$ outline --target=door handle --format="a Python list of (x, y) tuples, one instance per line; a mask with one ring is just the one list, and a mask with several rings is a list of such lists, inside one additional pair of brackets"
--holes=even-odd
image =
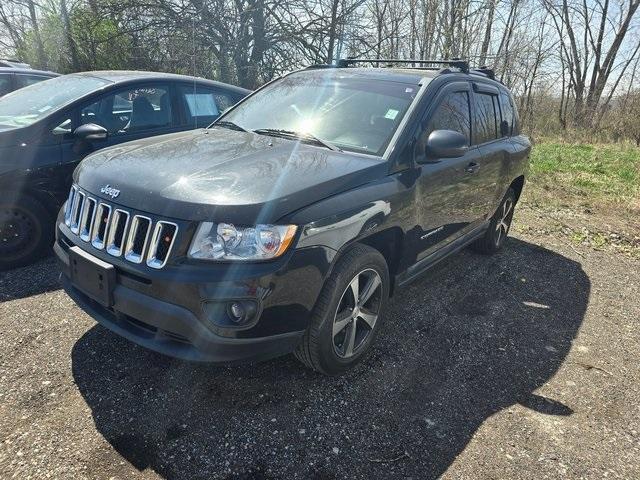
[(480, 167), (480, 165), (479, 164), (475, 162), (470, 162), (465, 169), (466, 172), (469, 173), (475, 173)]

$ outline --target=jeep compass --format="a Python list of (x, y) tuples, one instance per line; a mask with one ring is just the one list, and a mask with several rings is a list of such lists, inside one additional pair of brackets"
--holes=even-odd
[(443, 258), (468, 245), (486, 254), (503, 247), (524, 182), (531, 145), (520, 132), (514, 101), (508, 89), (487, 69), (473, 70), (463, 61), (346, 60), (333, 66), (317, 66), (283, 76), (251, 94), (207, 128), (133, 141), (89, 155), (75, 170), (67, 202), (59, 214), (55, 250), (62, 264), (65, 290), (89, 315), (112, 331), (150, 349), (182, 359), (211, 362), (257, 361), (292, 352), (306, 365), (325, 374), (339, 374), (363, 359), (378, 333), (390, 295)]

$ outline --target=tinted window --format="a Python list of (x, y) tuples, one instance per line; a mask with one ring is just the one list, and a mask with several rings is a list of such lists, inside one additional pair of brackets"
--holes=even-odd
[(224, 111), (237, 102), (231, 94), (215, 89), (204, 87), (195, 83), (195, 85), (183, 85), (179, 86), (180, 97), (183, 102), (188, 124), (197, 127), (204, 127), (210, 124)]
[(475, 145), (493, 140), (497, 138), (497, 118), (500, 118), (497, 103), (497, 97), (493, 95), (481, 93), (474, 94), (475, 108), (474, 139)]
[(109, 95), (81, 109), (81, 124), (94, 123), (105, 127), (111, 135), (123, 134), (136, 131), (161, 128), (170, 126), (172, 122), (170, 94), (167, 87), (132, 88)]
[(500, 131), (503, 136), (508, 136), (512, 135), (514, 123), (514, 115), (513, 108), (511, 102), (509, 98), (505, 93), (501, 93), (499, 98), (500, 100), (500, 106), (502, 121)]
[(513, 99), (508, 93), (502, 92), (500, 95), (500, 101), (502, 116), (503, 121), (507, 121), (509, 125), (509, 135), (519, 135), (518, 114)]
[(291, 131), (311, 134), (321, 139), (332, 143), (345, 150), (382, 155), (418, 90), (418, 85), (370, 78), (362, 78), (343, 69), (327, 69), (298, 72), (284, 77), (247, 98), (222, 118), (248, 130), (265, 129)]
[(0, 128), (15, 128), (30, 125), (37, 121), (50, 115), (64, 106), (82, 96), (110, 83), (109, 81), (94, 77), (86, 76), (67, 75), (51, 79), (45, 82), (40, 82), (13, 92), (0, 99)]
[(455, 92), (447, 96), (442, 102), (432, 116), (426, 129), (425, 134), (427, 137), (433, 130), (453, 130), (461, 133), (470, 139), (470, 118), (469, 97), (467, 92)]
[(50, 78), (42, 76), (36, 75), (30, 75), (16, 74), (16, 80), (17, 88), (22, 88), (48, 79)]
[(10, 92), (11, 90), (11, 79), (10, 75), (6, 74), (0, 74), (0, 96), (2, 96)]

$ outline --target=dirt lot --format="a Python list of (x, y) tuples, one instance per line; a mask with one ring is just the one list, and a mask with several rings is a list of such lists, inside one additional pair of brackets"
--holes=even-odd
[(374, 352), (364, 364), (341, 378), (325, 378), (305, 370), (290, 357), (256, 365), (224, 368), (183, 363), (148, 352), (108, 332), (82, 313), (59, 288), (54, 260), (0, 275), (0, 478), (34, 478), (249, 478), (453, 478), (640, 478), (640, 259), (633, 243), (638, 236), (634, 226), (620, 238), (601, 232), (609, 241), (592, 243), (588, 232), (604, 230), (605, 220), (592, 219), (593, 228), (583, 226), (584, 218), (572, 216), (568, 224), (560, 216), (524, 208), (518, 215), (515, 236), (501, 254), (488, 258), (465, 251), (446, 262), (394, 298)]

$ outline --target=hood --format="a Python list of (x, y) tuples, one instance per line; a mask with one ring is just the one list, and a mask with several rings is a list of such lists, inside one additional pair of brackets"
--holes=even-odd
[[(102, 150), (86, 158), (75, 171), (74, 178), (80, 187), (108, 201), (146, 212), (176, 219), (222, 221), (239, 224), (273, 223), (285, 215), (315, 202), (385, 175), (387, 168), (385, 161), (369, 156), (339, 152), (286, 139), (218, 128), (207, 130), (198, 130), (145, 139)], [(106, 185), (121, 192), (114, 200), (100, 192)]]

